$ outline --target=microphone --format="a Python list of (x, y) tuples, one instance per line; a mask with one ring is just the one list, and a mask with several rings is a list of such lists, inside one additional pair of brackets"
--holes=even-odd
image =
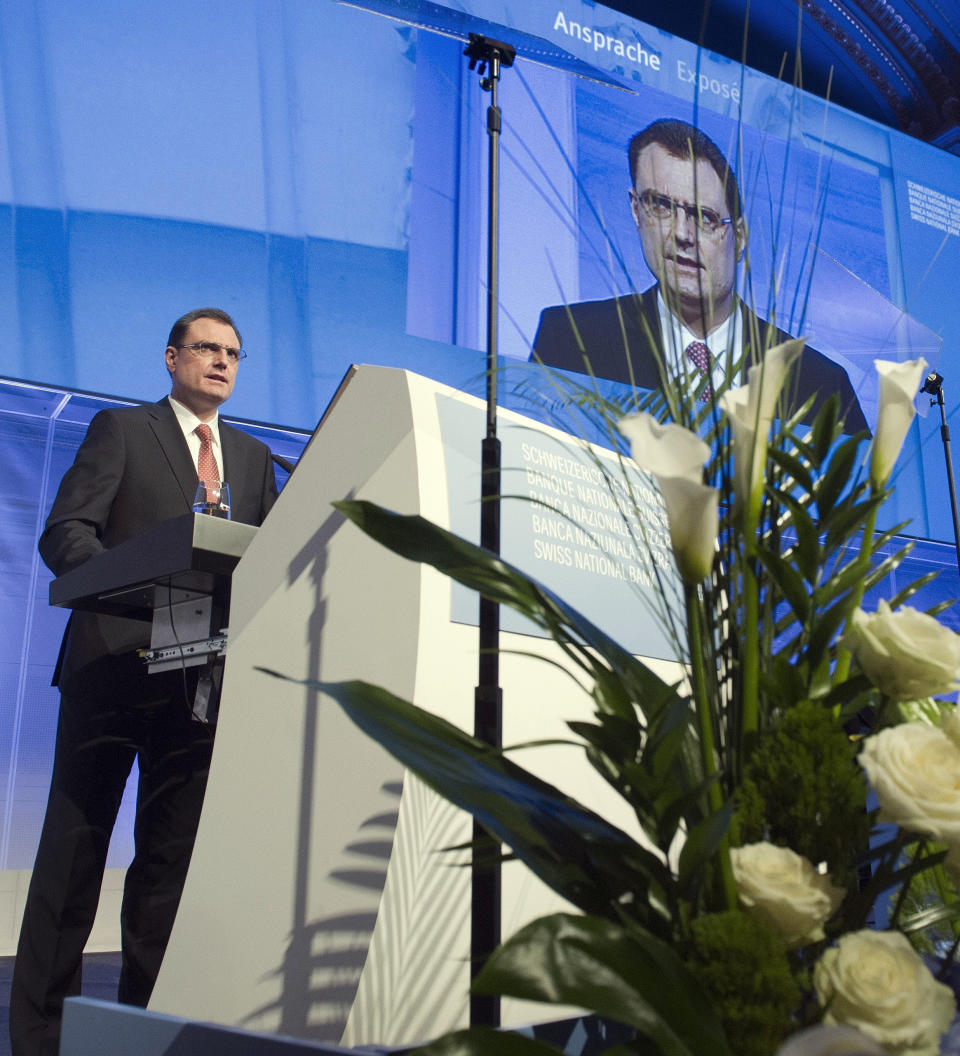
[(944, 378), (938, 373), (934, 371), (927, 374), (923, 385), (920, 390), (921, 392), (935, 397), (939, 396)]
[(279, 454), (271, 452), (271, 457), (274, 463), (284, 470), (288, 475), (293, 473), (297, 463), (292, 462)]

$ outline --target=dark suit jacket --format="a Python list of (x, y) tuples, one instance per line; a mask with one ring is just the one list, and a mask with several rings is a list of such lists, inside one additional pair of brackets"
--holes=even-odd
[[(167, 398), (155, 404), (102, 411), (93, 418), (73, 464), (63, 478), (39, 544), (40, 556), (56, 575), (63, 574), (97, 554), (127, 540), (161, 521), (190, 512), (197, 484), (197, 472), (177, 418)], [(67, 693), (93, 688), (104, 679), (137, 678), (143, 663), (131, 652), (150, 643), (149, 622), (82, 612), (73, 613), (62, 645), (53, 682)], [(259, 526), (278, 496), (270, 453), (266, 445), (221, 421), (219, 425), (223, 477), (230, 485), (232, 519)]]
[[(631, 381), (628, 363), (632, 366), (634, 382), (638, 388), (657, 389), (662, 385), (656, 351), (664, 349), (655, 285), (641, 294), (547, 308), (542, 312), (533, 350), (534, 356), (549, 366), (582, 373), (586, 371), (585, 354), (595, 376), (619, 382)], [(853, 433), (868, 429), (863, 414), (845, 370), (817, 350), (806, 347), (788, 390), (789, 407), (799, 407), (811, 396), (815, 397), (810, 419), (814, 416), (824, 400), (834, 392), (839, 392), (846, 433)], [(763, 350), (788, 339), (789, 335), (763, 320), (742, 305), (744, 340), (749, 345), (744, 370), (757, 361)], [(751, 338), (754, 332), (760, 336), (755, 350)], [(582, 341), (585, 352), (579, 348), (577, 333)]]

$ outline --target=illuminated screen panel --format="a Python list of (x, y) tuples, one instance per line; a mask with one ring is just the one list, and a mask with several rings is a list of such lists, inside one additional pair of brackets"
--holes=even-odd
[[(325, 0), (170, 0), (159, 7), (142, 0), (65, 4), (7, 0), (0, 13), (0, 375), (57, 388), (154, 401), (168, 389), (161, 355), (172, 320), (200, 304), (221, 306), (235, 316), (249, 353), (227, 411), (237, 417), (312, 430), (351, 362), (406, 367), (469, 392), (482, 395), (485, 337), (487, 102), (458, 41)], [(960, 259), (960, 159), (845, 112), (587, 0), (458, 0), (454, 20), (485, 19), (507, 40), (519, 29), (616, 77), (632, 90), (624, 93), (521, 58), (502, 75), (500, 348), (508, 379), (535, 380), (528, 358), (543, 308), (644, 291), (652, 282), (631, 211), (626, 147), (634, 133), (659, 117), (679, 117), (707, 131), (732, 163), (742, 187), (748, 240), (736, 287), (748, 306), (823, 351), (846, 369), (870, 423), (877, 397), (871, 360), (878, 354), (936, 359), (941, 335), (949, 336)], [(5, 442), (14, 453), (3, 540), (20, 600), (4, 612), (11, 647), (4, 658), (0, 755), (8, 760), (0, 867), (28, 867), (43, 806), (56, 706), (42, 662), (52, 663), (63, 616), (45, 607), (34, 545), (54, 491), (87, 421), (69, 419), (69, 446), (43, 416), (28, 427), (19, 411), (4, 417)], [(897, 496), (883, 517), (935, 542), (920, 546), (898, 572), (903, 579), (952, 564), (952, 531), (936, 413), (912, 429), (901, 465)], [(952, 409), (954, 352), (948, 341), (938, 362)], [(952, 572), (927, 589), (924, 606), (957, 592)], [(502, 384), (502, 401), (527, 414), (538, 409)]]
[[(145, 4), (0, 4), (0, 374), (137, 399), (155, 399), (167, 388), (161, 355), (169, 325), (180, 312), (207, 303), (234, 313), (250, 353), (230, 406), (238, 416), (312, 428), (351, 361), (408, 367), (470, 392), (481, 393), (485, 331), (486, 104), (476, 73), (468, 71), (460, 42), (327, 0)], [(745, 302), (844, 365), (871, 421), (876, 392), (870, 360), (879, 353), (936, 355), (939, 334), (948, 332), (953, 276), (958, 273), (958, 159), (837, 109), (637, 21), (584, 1), (561, 4), (466, 0), (453, 12), (461, 24), (474, 15), (503, 31), (529, 33), (623, 81), (633, 92), (621, 92), (521, 58), (501, 77), (502, 135), (500, 341), (506, 363), (525, 364), (543, 307), (644, 290), (651, 281), (630, 211), (626, 146), (632, 134), (657, 117), (680, 117), (705, 129), (732, 161), (744, 193), (749, 265), (737, 278)], [(943, 539), (951, 536), (936, 418), (930, 415), (912, 435), (893, 521), (910, 515), (917, 534)], [(950, 384), (949, 348), (940, 366)]]
[[(960, 173), (959, 160), (625, 17), (586, 4), (531, 11), (522, 28), (621, 78), (634, 91), (622, 92), (521, 60), (500, 79), (503, 111), (500, 350), (507, 362), (525, 363), (544, 307), (576, 305), (649, 290), (655, 284), (631, 210), (627, 147), (633, 135), (658, 118), (679, 118), (712, 137), (739, 177), (747, 235), (735, 287), (746, 306), (791, 335), (800, 336), (846, 371), (868, 423), (875, 422), (877, 394), (874, 358), (908, 359), (921, 355), (944, 372), (940, 334), (948, 330), (951, 276), (958, 263), (959, 207), (947, 192)], [(480, 349), (484, 346), (483, 176), (486, 146), (482, 117), (487, 98), (472, 81), (453, 42), (434, 40), (419, 49), (416, 113), (432, 131), (426, 146), (415, 136), (407, 298), (407, 331)], [(948, 508), (941, 500), (944, 470), (935, 414), (920, 422), (908, 441), (895, 499), (883, 510), (886, 523), (912, 520), (911, 531), (935, 538), (952, 538)], [(470, 9), (491, 19), (506, 15), (502, 4), (477, 2)]]

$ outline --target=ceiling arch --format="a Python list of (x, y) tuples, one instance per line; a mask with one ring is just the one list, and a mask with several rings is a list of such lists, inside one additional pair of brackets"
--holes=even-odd
[(673, 0), (604, 0), (604, 4), (769, 74), (790, 80), (851, 110), (960, 156), (960, 0), (753, 0), (721, 0), (681, 3)]

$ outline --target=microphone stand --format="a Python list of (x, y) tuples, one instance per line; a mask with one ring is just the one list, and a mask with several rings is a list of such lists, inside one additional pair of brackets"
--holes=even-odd
[[(498, 556), (500, 552), (501, 448), (497, 433), (499, 158), (501, 119), (497, 93), (501, 68), (512, 67), (516, 53), (512, 45), (470, 32), (465, 54), (469, 59), (469, 70), (477, 69), (482, 89), (491, 95), (487, 113), (487, 130), (489, 139), (487, 261), (486, 431), (481, 446), (481, 510), (480, 545)], [(481, 860), (481, 848), (489, 845), (489, 835), (474, 819), (471, 873), (471, 983), (501, 939), (501, 871), (499, 862)], [(479, 667), (474, 706), (474, 736), (495, 748), (502, 745), (502, 692), (499, 680), (499, 604), (481, 597), (479, 604)], [(470, 994), (470, 1025), (499, 1026), (500, 1004), (497, 996)]]
[(936, 403), (940, 409), (941, 423), (940, 435), (943, 443), (949, 494), (953, 524), (958, 570), (960, 572), (960, 522), (951, 452), (949, 427), (946, 420), (943, 390), (943, 376), (934, 371), (928, 374), (920, 391), (931, 396), (931, 405)]

